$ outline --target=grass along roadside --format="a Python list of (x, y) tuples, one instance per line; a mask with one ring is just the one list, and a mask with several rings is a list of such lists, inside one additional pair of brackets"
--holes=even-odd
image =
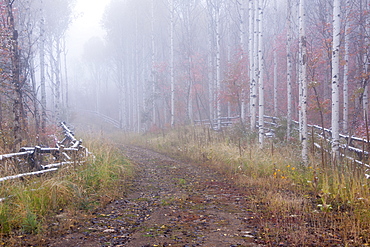
[(16, 180), (4, 182), (0, 188), (1, 197), (9, 197), (0, 203), (0, 232), (7, 244), (12, 245), (12, 241), (19, 241), (18, 237), (25, 234), (40, 235), (40, 240), (44, 234), (50, 234), (68, 229), (72, 227), (78, 215), (87, 215), (94, 209), (103, 206), (115, 198), (122, 197), (125, 190), (125, 183), (133, 174), (133, 166), (127, 162), (118, 148), (104, 139), (88, 136), (84, 136), (85, 141), (84, 145), (94, 154), (84, 165), (69, 166), (63, 167), (54, 173), (26, 179), (27, 180)]
[(181, 127), (173, 131), (129, 138), (134, 144), (147, 147), (174, 157), (208, 165), (216, 168), (240, 185), (253, 192), (250, 197), (254, 210), (260, 214), (257, 220), (260, 226), (261, 238), (272, 245), (279, 243), (293, 244), (312, 243), (318, 246), (326, 245), (365, 246), (370, 244), (370, 199), (369, 182), (365, 178), (363, 169), (353, 164), (342, 164), (336, 167), (321, 165), (321, 159), (311, 153), (311, 162), (307, 167), (300, 165), (300, 153), (299, 146), (294, 143), (289, 144), (268, 140), (265, 149), (259, 149), (254, 134), (241, 133), (237, 130), (229, 130), (222, 132), (214, 132), (206, 128)]

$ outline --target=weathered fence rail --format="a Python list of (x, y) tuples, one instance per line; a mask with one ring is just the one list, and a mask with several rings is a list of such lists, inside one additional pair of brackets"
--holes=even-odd
[[(339, 147), (340, 155), (344, 158), (363, 166), (370, 168), (369, 161), (369, 155), (370, 141), (363, 138), (358, 137), (349, 135), (340, 134), (340, 143)], [(308, 128), (311, 128), (311, 132), (309, 132), (310, 137), (311, 135), (313, 145), (319, 150), (330, 153), (332, 131), (330, 129), (324, 128), (318, 125), (308, 125)], [(296, 130), (298, 131), (299, 122), (293, 121)], [(320, 140), (320, 143), (317, 141)]]
[(75, 138), (73, 133), (67, 125), (63, 121), (60, 125), (63, 130), (64, 136), (63, 141), (57, 142), (54, 148), (37, 146), (33, 147), (22, 147), (18, 153), (13, 153), (0, 155), (0, 174), (5, 177), (0, 178), (0, 182), (8, 180), (20, 178), (28, 176), (37, 175), (58, 170), (58, 167), (69, 164), (83, 163), (90, 152), (82, 145), (82, 141)]
[(209, 119), (199, 120), (194, 120), (194, 124), (197, 125), (203, 125), (210, 126), (215, 130), (217, 130), (219, 121), (220, 121), (221, 128), (222, 127), (227, 127), (233, 125), (239, 118), (240, 120), (240, 116), (236, 116), (232, 117), (222, 117), (214, 119), (211, 122)]

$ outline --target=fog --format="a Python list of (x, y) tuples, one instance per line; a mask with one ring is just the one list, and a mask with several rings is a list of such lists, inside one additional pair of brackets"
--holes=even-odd
[[(28, 120), (22, 124), (41, 126), (45, 121), (53, 123), (63, 120), (73, 120), (73, 116), (82, 112), (108, 118), (116, 122), (123, 130), (139, 132), (152, 131), (187, 124), (207, 123), (220, 130), (224, 118), (236, 119), (245, 126), (257, 126), (257, 119), (267, 115), (298, 121), (303, 106), (307, 108), (307, 122), (328, 127), (332, 125), (332, 72), (333, 36), (333, 1), (308, 1), (300, 11), (299, 1), (275, 1), (169, 0), (50, 0), (37, 1), (15, 0), (10, 10), (2, 3), (2, 16), (14, 15), (15, 23), (2, 21), (2, 52), (3, 56), (2, 67), (3, 85), (1, 114), (3, 121), (12, 119), (14, 112)], [(367, 66), (369, 38), (365, 35), (369, 29), (365, 24), (369, 11), (363, 11), (364, 0), (357, 0), (346, 6), (342, 3), (339, 19), (340, 27), (339, 61), (340, 100), (340, 128), (346, 133), (350, 123), (355, 129), (360, 127), (368, 110), (368, 70)], [(307, 72), (302, 80), (301, 70)], [(302, 93), (301, 85), (308, 89)], [(15, 103), (18, 110), (11, 109)]]

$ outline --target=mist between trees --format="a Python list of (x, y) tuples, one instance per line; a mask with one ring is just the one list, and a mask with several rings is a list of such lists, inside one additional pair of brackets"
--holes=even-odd
[(369, 0), (331, 0), (323, 1), (285, 0), (256, 0), (252, 1), (232, 0), (111, 0), (104, 12), (101, 24), (106, 32), (106, 37), (93, 37), (85, 45), (81, 60), (67, 64), (68, 46), (65, 41), (66, 30), (74, 20), (74, 0), (1, 0), (1, 77), (0, 112), (1, 144), (4, 149), (10, 146), (14, 149), (23, 142), (36, 142), (48, 134), (48, 124), (72, 117), (70, 113), (82, 110), (97, 112), (119, 121), (120, 127), (127, 131), (144, 132), (193, 123), (202, 120), (209, 120), (217, 130), (221, 128), (221, 118), (238, 116), (244, 127), (259, 132), (259, 144), (263, 148), (265, 138), (263, 116), (268, 115), (287, 119), (287, 138), (290, 138), (292, 120), (299, 121), (303, 160), (307, 161), (307, 124), (315, 124), (332, 129), (332, 149), (334, 157), (338, 150), (340, 132), (366, 136), (366, 119), (368, 115), (369, 45)]

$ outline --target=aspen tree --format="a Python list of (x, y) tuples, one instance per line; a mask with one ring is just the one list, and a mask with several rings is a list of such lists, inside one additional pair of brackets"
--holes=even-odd
[(45, 26), (44, 9), (43, 0), (40, 0), (40, 17), (41, 15), (39, 27), (40, 30), (39, 47), (40, 75), (40, 79), (41, 101), (41, 128), (44, 133), (46, 129), (47, 114), (46, 116), (46, 90), (45, 81), (46, 83), (45, 76)]
[(344, 35), (344, 47), (345, 51), (344, 60), (344, 66), (343, 71), (344, 69), (343, 80), (343, 130), (346, 135), (348, 132), (348, 124), (349, 110), (348, 112), (349, 104), (349, 98), (348, 83), (349, 63), (349, 12), (350, 0), (346, 0), (346, 19)]
[(170, 61), (170, 67), (171, 87), (171, 127), (173, 128), (175, 125), (175, 84), (174, 65), (174, 0), (170, 0)]
[[(278, 29), (277, 26), (274, 29), (274, 44), (275, 42), (273, 49), (273, 70), (274, 72), (273, 89), (274, 94), (273, 92), (274, 101), (273, 99), (274, 109), (274, 115), (277, 116), (278, 112), (278, 75), (277, 71), (278, 67), (277, 46), (277, 33)], [(278, 15), (277, 0), (274, 0), (274, 11), (275, 19), (274, 17), (275, 25), (279, 25), (278, 24)]]
[[(245, 14), (244, 5), (245, 5), (244, 1), (240, 1), (242, 2), (239, 2), (240, 10), (240, 19), (239, 24), (240, 34), (239, 32), (240, 38), (240, 43), (241, 55), (241, 59), (242, 61), (245, 55), (245, 51), (244, 49), (245, 43), (245, 31), (244, 24)], [(246, 108), (246, 104), (245, 97), (246, 97), (245, 93), (245, 88), (246, 87), (242, 86), (241, 99), (241, 106), (240, 113), (241, 121), (244, 126), (246, 118), (245, 114)]]
[(152, 124), (156, 124), (157, 122), (156, 109), (156, 84), (155, 80), (156, 80), (154, 67), (155, 59), (155, 43), (154, 24), (155, 20), (154, 11), (155, 0), (152, 0), (151, 3), (151, 70), (152, 90)]
[(249, 18), (249, 38), (248, 47), (249, 65), (249, 69), (250, 91), (250, 109), (249, 111), (251, 116), (250, 117), (250, 124), (251, 130), (254, 130), (256, 125), (255, 122), (256, 121), (255, 116), (255, 101), (253, 92), (255, 84), (255, 70), (254, 49), (254, 2), (253, 0), (249, 0), (248, 12)]
[(341, 16), (340, 13), (340, 0), (334, 0), (333, 5), (333, 36), (332, 59), (332, 154), (334, 162), (339, 158), (339, 98), (339, 65), (340, 67), (339, 61), (340, 35), (341, 30), (340, 29)]
[(217, 125), (217, 129), (221, 129), (221, 36), (220, 9), (220, 4), (216, 2), (215, 11), (215, 21), (216, 41), (216, 94), (217, 98), (216, 101)]
[(300, 114), (301, 118), (300, 120), (301, 124), (300, 128), (300, 132), (302, 148), (302, 161), (306, 166), (308, 162), (308, 145), (307, 114), (307, 56), (305, 22), (306, 17), (305, 8), (305, 0), (300, 0), (299, 11), (299, 68), (300, 66), (299, 72), (300, 96)]
[(260, 148), (262, 148), (264, 144), (264, 89), (264, 67), (263, 46), (263, 1), (259, 0), (261, 1), (257, 1), (258, 5), (258, 64), (259, 62), (258, 67), (259, 68), (258, 75), (258, 81), (259, 103), (259, 119), (258, 123), (259, 129), (259, 144)]
[(287, 36), (287, 48), (286, 46), (287, 54), (287, 139), (289, 139), (291, 134), (292, 109), (292, 74), (293, 70), (292, 65), (292, 54), (291, 50), (292, 30), (292, 14), (291, 5), (292, 1), (288, 0), (287, 9), (287, 21), (288, 25)]
[(259, 65), (258, 60), (258, 44), (259, 38), (258, 27), (259, 29), (258, 23), (259, 25), (258, 18), (258, 6), (259, 0), (255, 1), (253, 5), (254, 18), (254, 24), (253, 33), (254, 31), (253, 40), (253, 75), (252, 82), (250, 87), (251, 99), (251, 130), (254, 131), (256, 127), (257, 121), (256, 122), (257, 102), (257, 87), (259, 70), (258, 65)]

